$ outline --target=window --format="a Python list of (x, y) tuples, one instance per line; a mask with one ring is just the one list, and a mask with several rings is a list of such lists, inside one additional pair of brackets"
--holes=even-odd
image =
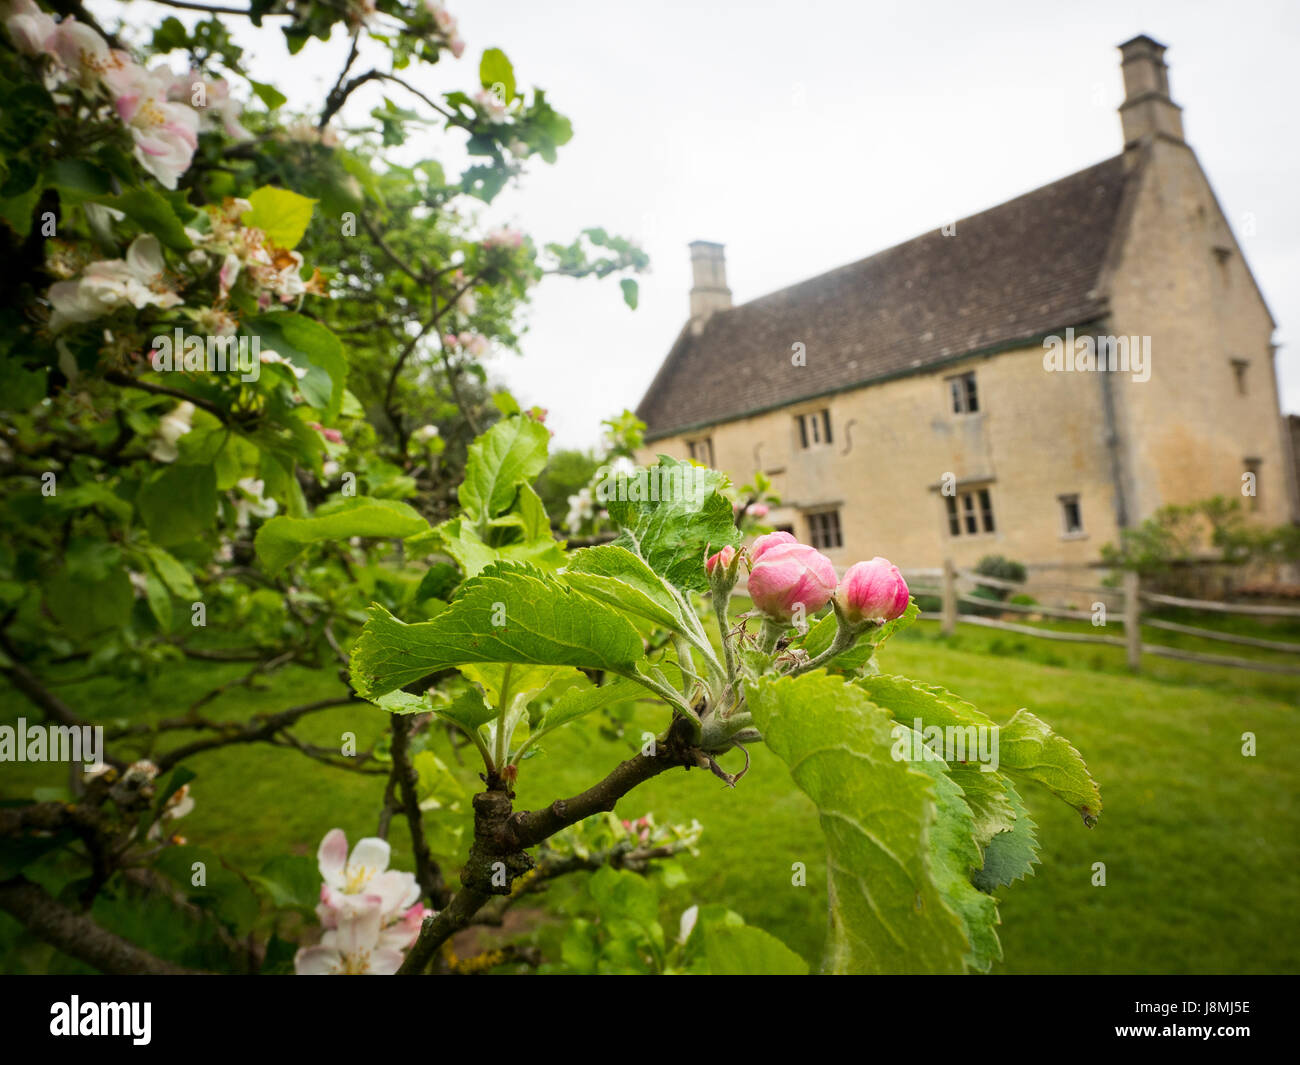
[(1078, 495), (1071, 494), (1058, 496), (1062, 509), (1063, 531), (1064, 535), (1078, 535), (1084, 532), (1081, 514), (1081, 509)]
[(830, 418), (828, 409), (823, 409), (818, 411), (796, 416), (800, 438), (800, 445), (802, 449), (828, 444), (832, 442)]
[(974, 413), (979, 411), (978, 395), (974, 371), (946, 378), (949, 389), (952, 411), (956, 414)]
[(975, 535), (980, 532), (991, 533), (995, 531), (995, 524), (989, 488), (982, 488), (960, 492), (945, 497), (950, 536)]
[(688, 441), (689, 454), (690, 458), (709, 467), (714, 467), (714, 454), (711, 436)]
[(1237, 393), (1243, 395), (1247, 394), (1247, 373), (1249, 366), (1249, 361), (1245, 359), (1233, 358), (1231, 363), (1235, 378)]
[(842, 547), (842, 536), (838, 509), (807, 514), (810, 532), (809, 542), (815, 549), (822, 550)]

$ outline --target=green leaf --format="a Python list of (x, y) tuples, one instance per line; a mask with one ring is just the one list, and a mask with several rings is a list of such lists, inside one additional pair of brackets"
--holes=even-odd
[(306, 914), (312, 914), (319, 899), (320, 887), (320, 875), (315, 862), (304, 856), (280, 855), (270, 859), (257, 874), (249, 878), (267, 891), (273, 905), (278, 908), (300, 911)]
[(924, 685), (901, 676), (880, 674), (854, 679), (855, 685), (865, 691), (876, 704), (891, 712), (895, 719), (911, 728), (918, 719), (925, 728), (972, 727), (995, 728), (995, 723), (972, 705), (940, 687)]
[(352, 497), (321, 508), (311, 518), (273, 517), (260, 527), (254, 541), (255, 551), (269, 572), (277, 572), (314, 543), (362, 537), (405, 538), (428, 528), (428, 522), (409, 505), (395, 500)]
[(587, 595), (674, 631), (683, 632), (689, 628), (682, 616), (681, 605), (671, 589), (642, 559), (625, 548), (609, 544), (582, 549), (572, 554), (561, 576), (566, 583)]
[(480, 64), (480, 80), (483, 87), (490, 90), (497, 84), (503, 85), (505, 93), (504, 102), (508, 104), (516, 95), (516, 82), (512, 65), (504, 52), (497, 48), (491, 48), (484, 51)]
[(583, 596), (537, 568), (517, 563), (494, 563), (463, 584), (449, 607), (431, 621), (408, 625), (399, 621), (380, 605), (372, 605), (369, 618), (353, 650), (351, 660), (352, 681), (358, 692), (369, 698), (395, 689), (442, 668), (480, 662), (568, 665), (631, 675), (643, 651), (642, 641), (630, 623), (611, 608)]
[(971, 947), (964, 960), (973, 968), (985, 973), (1003, 956), (995, 928), (999, 921), (996, 900), (975, 888), (969, 877), (982, 863), (982, 856), (973, 836), (975, 828), (973, 815), (962, 794), (961, 788), (953, 781), (943, 760), (922, 746), (922, 759), (909, 763), (930, 775), (934, 781), (938, 805), (938, 818), (928, 831), (931, 874), (944, 900), (961, 918)]
[(199, 593), (189, 572), (175, 557), (161, 547), (151, 545), (145, 549), (150, 563), (173, 595), (192, 602), (199, 599)]
[(507, 510), (515, 500), (520, 482), (532, 482), (546, 465), (550, 433), (541, 423), (523, 416), (503, 418), (475, 440), (468, 449), (465, 478), (459, 489), (459, 499), (466, 518), (480, 527)]
[(1009, 780), (999, 772), (985, 772), (986, 767), (976, 763), (958, 764), (949, 763), (949, 775), (960, 787), (974, 818), (974, 836), (980, 847), (985, 847), (996, 834), (1010, 830), (1014, 825), (1017, 816), (1010, 798), (1013, 789)]
[(1045, 723), (1024, 709), (1020, 709), (1000, 731), (1000, 764), (1003, 769), (1035, 781), (1078, 810), (1088, 828), (1092, 826), (1100, 815), (1102, 804), (1099, 790), (1080, 754), (1067, 740), (1057, 734)]
[(183, 251), (192, 249), (192, 243), (185, 232), (184, 225), (172, 203), (160, 193), (151, 188), (142, 186), (129, 189), (119, 196), (104, 195), (93, 197), (92, 202), (105, 205), (122, 212), (143, 230), (157, 236), (160, 242), (173, 250)]
[(310, 406), (324, 411), (327, 420), (332, 420), (338, 414), (343, 398), (347, 373), (347, 364), (340, 339), (321, 323), (294, 312), (281, 312), (251, 317), (247, 323), (247, 329), (260, 337), (262, 350), (273, 350), (307, 373), (296, 384)]
[(165, 547), (183, 543), (199, 538), (211, 528), (216, 518), (217, 508), (215, 473), (211, 466), (184, 466), (174, 465), (154, 475), (141, 486), (136, 498), (136, 505), (154, 543)]
[(287, 189), (265, 185), (247, 196), (252, 209), (241, 217), (243, 225), (259, 228), (271, 242), (284, 249), (293, 249), (302, 238), (311, 219), (316, 200), (306, 197)]
[(818, 670), (795, 678), (764, 679), (746, 686), (747, 704), (770, 749), (786, 763), (796, 784), (817, 804), (828, 848), (830, 921), (826, 968), (833, 973), (960, 972), (971, 946), (961, 919), (945, 902), (936, 879), (928, 837), (938, 818), (935, 782), (929, 775), (892, 755), (895, 727), (887, 712), (872, 704), (860, 688)]
[(272, 85), (248, 79), (253, 91), (269, 110), (274, 111), (287, 102), (287, 97)]
[(531, 736), (534, 741), (546, 734), (585, 715), (615, 704), (639, 697), (645, 691), (639, 684), (623, 677), (619, 677), (598, 687), (572, 688), (562, 694), (545, 713), (540, 723)]
[(107, 630), (116, 630), (125, 626), (130, 617), (134, 596), (126, 569), (119, 569), (96, 581), (61, 570), (46, 582), (43, 589), (45, 606), (67, 634), (78, 642)]
[(624, 300), (628, 307), (633, 310), (637, 310), (639, 299), (639, 287), (638, 282), (634, 279), (627, 278), (619, 280)]
[(995, 835), (985, 848), (983, 867), (972, 874), (971, 879), (974, 887), (991, 894), (996, 888), (1033, 874), (1032, 866), (1037, 863), (1038, 846), (1035, 823), (1029, 816), (1023, 801), (1014, 787), (1007, 781), (1007, 792), (1015, 817), (1012, 827)]
[(148, 605), (162, 632), (170, 632), (172, 626), (173, 616), (171, 597), (166, 585), (150, 568), (144, 572), (145, 595)]
[(628, 478), (611, 478), (598, 487), (598, 495), (606, 505), (611, 518), (623, 531), (616, 543), (636, 553), (648, 563), (651, 569), (677, 588), (703, 591), (709, 586), (704, 564), (708, 553), (739, 543), (740, 537), (734, 521), (732, 505), (722, 491), (729, 482), (723, 473), (661, 455), (657, 465)]
[(710, 975), (808, 975), (809, 967), (806, 961), (774, 936), (759, 928), (746, 925), (735, 926), (715, 922), (704, 929), (704, 940), (708, 969)]

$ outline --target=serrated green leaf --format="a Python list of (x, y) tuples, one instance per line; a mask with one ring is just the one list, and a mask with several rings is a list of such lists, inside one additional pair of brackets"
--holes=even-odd
[(1000, 764), (1003, 769), (1035, 781), (1078, 810), (1088, 827), (1096, 822), (1102, 808), (1100, 792), (1080, 754), (1067, 740), (1057, 734), (1045, 723), (1025, 709), (1020, 709), (1000, 731)]
[(280, 570), (314, 543), (360, 537), (404, 538), (428, 528), (428, 523), (420, 514), (407, 504), (394, 500), (353, 497), (334, 504), (330, 509), (320, 508), (315, 516), (309, 518), (273, 517), (260, 527), (254, 541), (255, 552), (271, 573)]
[(974, 818), (974, 837), (980, 846), (985, 847), (996, 834), (1010, 830), (1014, 825), (1017, 816), (1009, 798), (1013, 789), (1009, 780), (999, 772), (984, 772), (985, 767), (977, 763), (957, 764), (949, 763), (949, 774), (960, 787)]
[(481, 527), (510, 508), (516, 499), (519, 484), (533, 481), (546, 465), (550, 433), (538, 421), (522, 416), (503, 418), (475, 440), (468, 449), (465, 476), (458, 493), (465, 517), (472, 523)]
[(923, 758), (910, 764), (929, 774), (934, 781), (939, 815), (928, 831), (931, 875), (944, 901), (962, 920), (971, 947), (964, 960), (970, 967), (986, 973), (1003, 954), (995, 929), (999, 921), (996, 900), (975, 888), (970, 879), (973, 872), (981, 866), (982, 855), (973, 835), (975, 829), (974, 818), (958, 784), (952, 779), (943, 760), (922, 746)]
[(248, 199), (252, 209), (241, 217), (242, 225), (259, 228), (271, 242), (284, 249), (293, 249), (302, 238), (310, 221), (317, 200), (306, 197), (287, 189), (265, 185), (249, 194)]
[(830, 927), (826, 967), (832, 973), (960, 972), (971, 947), (962, 920), (944, 900), (936, 878), (928, 836), (938, 817), (935, 782), (930, 775), (892, 756), (895, 725), (886, 711), (872, 704), (862, 689), (818, 670), (795, 678), (765, 679), (746, 685), (746, 702), (769, 748), (786, 763), (796, 784), (817, 804), (828, 847)]
[(407, 626), (377, 604), (371, 607), (370, 616), (353, 650), (351, 659), (352, 683), (367, 698), (382, 694), (443, 668), (481, 662), (566, 665), (604, 670), (630, 676), (643, 652), (642, 640), (628, 621), (610, 607), (581, 595), (537, 568), (523, 564), (497, 562), (463, 584), (448, 609), (430, 621)]
[(680, 603), (668, 585), (642, 559), (625, 548), (612, 544), (608, 544), (579, 550), (571, 555), (561, 576), (566, 583), (590, 596), (674, 631), (682, 632), (687, 630)]
[(546, 712), (532, 736), (533, 742), (548, 733), (585, 715), (623, 701), (638, 698), (644, 691), (638, 683), (625, 678), (619, 677), (598, 687), (575, 687), (563, 693)]
[(723, 473), (661, 455), (657, 465), (625, 480), (610, 479), (602, 496), (611, 518), (623, 531), (615, 543), (642, 557), (653, 571), (678, 588), (704, 591), (709, 585), (704, 565), (706, 553), (739, 543), (740, 535), (735, 525), (732, 505), (722, 491), (729, 482)]
[(997, 887), (1008, 885), (1033, 873), (1032, 866), (1038, 862), (1038, 845), (1035, 822), (1031, 819), (1020, 795), (1008, 780), (1006, 784), (1009, 801), (1015, 815), (1014, 823), (1010, 829), (996, 834), (985, 848), (983, 867), (971, 874), (973, 886), (982, 891), (992, 893)]

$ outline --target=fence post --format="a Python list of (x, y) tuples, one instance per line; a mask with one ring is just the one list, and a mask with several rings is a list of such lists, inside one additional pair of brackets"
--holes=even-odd
[(943, 567), (942, 592), (942, 609), (941, 632), (945, 636), (953, 634), (956, 626), (957, 610), (956, 569), (951, 559), (945, 559)]
[(1124, 607), (1124, 623), (1128, 665), (1131, 670), (1138, 671), (1141, 664), (1140, 593), (1140, 580), (1138, 572), (1129, 570), (1124, 572), (1123, 579)]

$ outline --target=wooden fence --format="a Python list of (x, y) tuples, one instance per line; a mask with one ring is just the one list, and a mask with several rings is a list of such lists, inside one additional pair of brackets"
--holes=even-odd
[[(904, 573), (913, 595), (938, 597), (942, 604), (939, 612), (923, 612), (920, 617), (940, 620), (943, 634), (952, 634), (961, 623), (1050, 640), (1124, 647), (1130, 668), (1139, 670), (1143, 655), (1282, 674), (1300, 675), (1300, 643), (1229, 633), (1165, 620), (1142, 612), (1142, 604), (1261, 617), (1300, 618), (1300, 608), (1189, 599), (1143, 591), (1138, 574), (1125, 571), (1121, 587), (1075, 584), (1053, 581), (1014, 582), (957, 569), (950, 560), (942, 568), (909, 570)], [(1124, 636), (1051, 630), (959, 610), (959, 603), (971, 604), (993, 612), (1096, 622), (1096, 612), (1042, 605), (1010, 603), (973, 595), (960, 589), (959, 582), (1010, 592), (1022, 592), (1028, 587), (1091, 596), (1105, 611), (1100, 628), (1118, 622), (1124, 629)], [(1143, 643), (1142, 625), (1158, 630), (1291, 655), (1290, 662), (1195, 652), (1160, 644)]]

